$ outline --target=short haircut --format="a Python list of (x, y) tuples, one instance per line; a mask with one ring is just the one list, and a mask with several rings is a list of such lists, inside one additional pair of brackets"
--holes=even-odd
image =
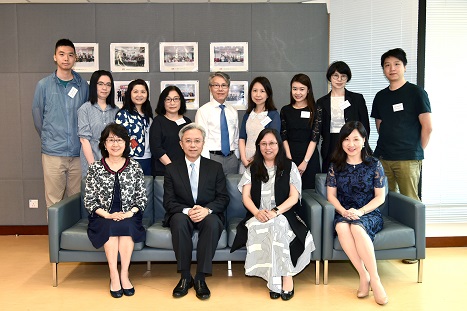
[(384, 64), (385, 60), (389, 57), (394, 57), (402, 61), (403, 65), (406, 66), (407, 64), (407, 59), (406, 54), (404, 50), (400, 48), (394, 48), (396, 49), (392, 49), (384, 53), (381, 57), (381, 68), (382, 66), (384, 69)]
[(72, 41), (68, 39), (59, 39), (56, 43), (54, 53), (54, 55), (58, 47), (63, 46), (68, 46), (73, 48), (74, 53), (76, 53), (75, 47)]
[(136, 115), (137, 113), (135, 104), (133, 103), (131, 98), (131, 94), (133, 90), (136, 85), (143, 85), (147, 93), (147, 99), (143, 104), (141, 108), (145, 116), (145, 118), (149, 118), (151, 119), (153, 118), (153, 114), (150, 102), (149, 88), (146, 82), (142, 79), (136, 79), (132, 81), (128, 84), (127, 92), (126, 90), (125, 95), (125, 100), (121, 109), (119, 110), (125, 110), (127, 111), (131, 114)]
[(165, 115), (166, 111), (165, 106), (165, 100), (168, 96), (168, 94), (172, 91), (176, 91), (178, 94), (180, 98), (180, 107), (178, 113), (180, 115), (184, 115), (186, 111), (186, 101), (183, 94), (180, 89), (176, 86), (172, 85), (168, 85), (160, 94), (156, 109), (155, 110), (156, 114), (161, 115)]
[(350, 81), (352, 76), (350, 68), (345, 62), (341, 61), (336, 61), (332, 63), (331, 64), (328, 69), (326, 75), (327, 80), (331, 82), (331, 76), (336, 72), (337, 72), (342, 75), (344, 74), (347, 75), (347, 82)]
[(200, 125), (193, 122), (186, 125), (180, 129), (179, 134), (180, 141), (181, 141), (184, 134), (186, 132), (190, 130), (195, 129), (199, 130), (202, 134), (203, 140), (204, 141), (206, 136), (206, 132), (204, 128)]
[(91, 104), (94, 104), (98, 102), (97, 85), (98, 81), (101, 76), (107, 76), (110, 78), (111, 82), (111, 89), (109, 94), (107, 98), (106, 97), (106, 102), (110, 107), (115, 108), (116, 107), (115, 102), (115, 92), (114, 81), (112, 75), (109, 71), (101, 70), (97, 70), (92, 74), (89, 85), (89, 100)]
[(259, 83), (263, 86), (265, 90), (268, 97), (265, 102), (265, 110), (270, 111), (278, 110), (277, 109), (274, 104), (273, 97), (273, 92), (272, 87), (269, 80), (265, 77), (261, 76), (254, 78), (250, 84), (249, 88), (248, 97), (248, 107), (246, 113), (250, 113), (255, 109), (256, 105), (253, 100), (252, 97), (252, 91), (254, 84)]
[(209, 86), (211, 86), (211, 82), (214, 77), (222, 77), (226, 82), (229, 87), (230, 87), (230, 76), (226, 73), (218, 71), (218, 72), (211, 73), (208, 80)]
[(107, 139), (111, 133), (125, 141), (125, 149), (122, 155), (123, 158), (128, 158), (130, 154), (130, 138), (127, 130), (123, 125), (114, 123), (109, 123), (111, 124), (107, 125), (101, 133), (99, 144), (99, 148), (101, 152), (103, 158), (109, 157), (109, 153), (106, 149), (105, 144)]

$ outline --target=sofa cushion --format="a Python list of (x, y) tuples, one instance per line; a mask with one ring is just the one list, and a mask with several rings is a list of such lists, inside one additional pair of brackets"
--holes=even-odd
[[(66, 230), (61, 233), (60, 247), (61, 249), (81, 251), (104, 251), (104, 248), (102, 247), (98, 249), (94, 248), (88, 237), (87, 233), (88, 223), (88, 219), (81, 219), (78, 223)], [(144, 242), (136, 243), (135, 242), (134, 251), (141, 250), (144, 246)], [(147, 229), (148, 220), (143, 219), (143, 226)]]
[[(384, 224), (383, 229), (375, 235), (374, 246), (375, 250), (382, 250), (402, 248), (411, 247), (415, 246), (415, 233), (413, 229), (398, 222), (391, 218), (392, 217), (383, 216)], [(334, 249), (338, 250), (342, 250), (342, 248), (337, 237), (334, 240)]]
[[(162, 226), (162, 221), (158, 220), (151, 226), (147, 229), (146, 236), (146, 245), (150, 247), (162, 249), (173, 249), (172, 238), (170, 228)], [(227, 247), (227, 231), (224, 229), (218, 242), (217, 249), (223, 249)], [(193, 246), (193, 250), (196, 250), (198, 241), (198, 230), (194, 230), (192, 238)]]

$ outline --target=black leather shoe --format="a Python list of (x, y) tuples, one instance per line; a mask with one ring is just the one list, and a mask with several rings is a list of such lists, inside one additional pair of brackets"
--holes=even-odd
[(182, 277), (176, 286), (173, 291), (173, 297), (178, 298), (185, 296), (190, 288), (193, 287), (193, 282), (194, 284), (193, 278), (187, 279), (183, 278)]
[(281, 293), (279, 293), (273, 291), (268, 292), (270, 293), (270, 298), (273, 299), (277, 299), (281, 297)]
[(132, 288), (128, 289), (123, 288), (123, 294), (126, 296), (133, 296), (135, 294), (135, 290), (133, 286)]
[(281, 292), (281, 296), (282, 300), (286, 301), (291, 299), (294, 295), (294, 289), (291, 290), (293, 291), (286, 292), (282, 290)]
[(121, 298), (123, 295), (123, 289), (121, 288), (117, 291), (112, 291), (110, 288), (110, 293), (113, 298)]
[(210, 291), (205, 281), (197, 280), (194, 285), (196, 293), (196, 297), (202, 300), (206, 300), (206, 299), (210, 298)]

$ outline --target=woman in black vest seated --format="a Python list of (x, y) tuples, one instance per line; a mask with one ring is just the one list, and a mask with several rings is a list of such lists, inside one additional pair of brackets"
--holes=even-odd
[(237, 227), (237, 234), (232, 247), (232, 251), (246, 245), (248, 250), (245, 265), (246, 275), (263, 277), (267, 282), (271, 299), (276, 299), (280, 297), (284, 300), (289, 300), (294, 296), (293, 276), (303, 270), (310, 262), (310, 254), (315, 248), (312, 236), (305, 224), (296, 213), (301, 195), (301, 177), (295, 164), (286, 157), (284, 148), (278, 132), (274, 129), (267, 128), (261, 131), (256, 141), (256, 152), (253, 160), (243, 175), (238, 187), (242, 195), (244, 205), (247, 210), (247, 215)]

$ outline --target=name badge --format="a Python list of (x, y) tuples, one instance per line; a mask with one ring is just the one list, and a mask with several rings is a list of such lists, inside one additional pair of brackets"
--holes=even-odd
[(310, 115), (310, 111), (302, 111), (301, 114), (301, 118), (310, 118), (311, 114)]
[(186, 123), (185, 119), (184, 118), (180, 118), (182, 119), (179, 119), (175, 121), (178, 126), (179, 126)]
[(346, 100), (340, 104), (340, 108), (343, 110), (344, 110), (352, 105), (350, 103), (348, 100)]
[(74, 98), (78, 91), (75, 87), (71, 87), (73, 88), (69, 91), (68, 96), (72, 98)]
[(260, 122), (263, 127), (264, 127), (272, 121), (272, 119), (268, 116), (267, 116)]
[(403, 105), (403, 103), (397, 103), (399, 104), (394, 104), (393, 107), (393, 111), (395, 112), (399, 111), (403, 111), (404, 110)]

